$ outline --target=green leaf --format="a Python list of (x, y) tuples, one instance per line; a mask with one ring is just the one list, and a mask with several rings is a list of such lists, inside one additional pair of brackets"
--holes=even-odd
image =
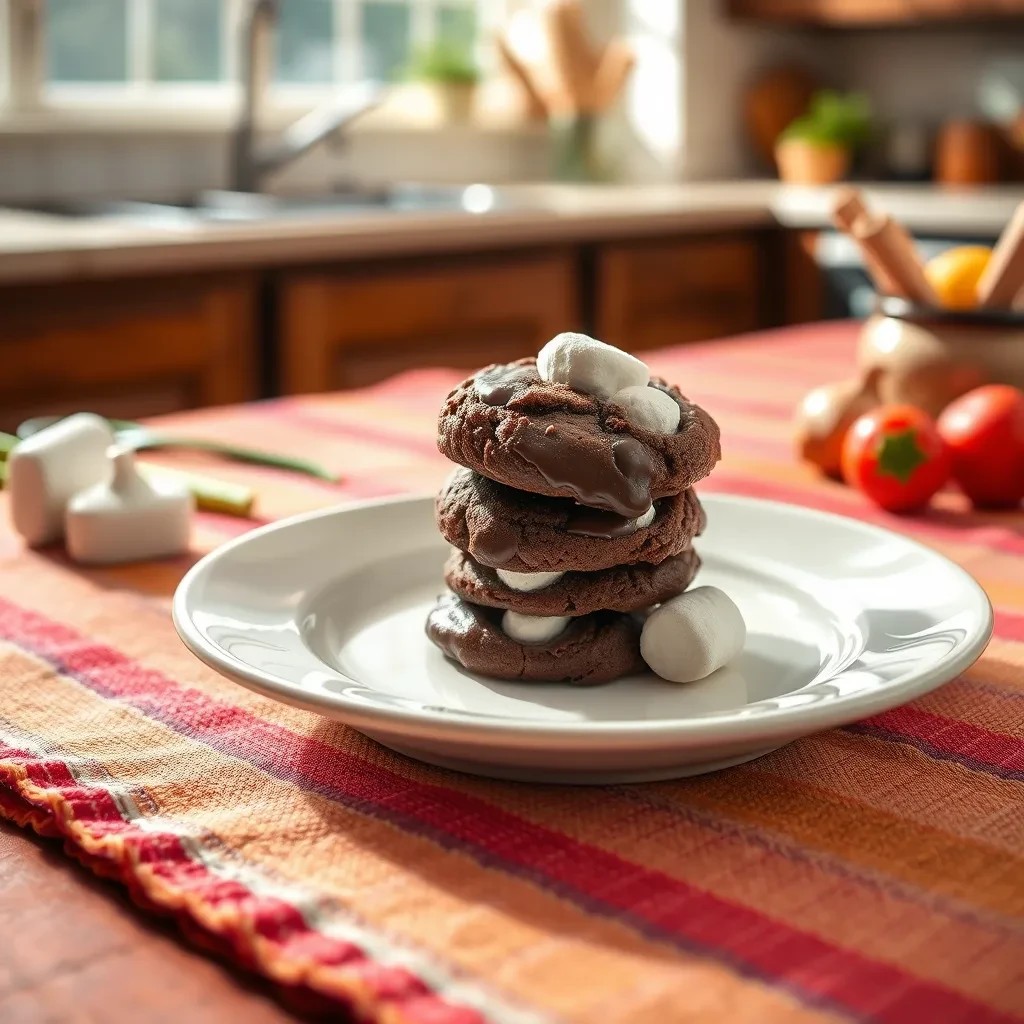
[(916, 432), (912, 427), (897, 433), (887, 434), (881, 439), (877, 456), (879, 475), (896, 477), (903, 484), (907, 483), (919, 467), (929, 459), (918, 443)]
[(406, 77), (411, 80), (458, 84), (475, 84), (481, 76), (468, 47), (441, 40), (430, 47), (416, 51), (406, 70)]
[(871, 109), (867, 97), (861, 93), (841, 94), (833, 90), (819, 90), (812, 98), (807, 112), (794, 120), (782, 133), (782, 139), (798, 139), (823, 145), (841, 145), (853, 148), (866, 142), (871, 136)]
[(19, 438), (13, 435), (0, 432), (0, 462), (5, 461), (8, 455), (19, 441)]

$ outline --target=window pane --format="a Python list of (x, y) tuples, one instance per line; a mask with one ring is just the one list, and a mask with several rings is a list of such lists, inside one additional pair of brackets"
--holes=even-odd
[(126, 0), (49, 0), (47, 7), (47, 55), (49, 80), (57, 82), (124, 82), (127, 77), (127, 29)]
[(278, 81), (294, 83), (330, 82), (333, 76), (332, 39), (334, 28), (332, 0), (287, 0), (279, 5), (279, 17), (277, 29), (277, 66), (276, 77)]
[(155, 0), (154, 77), (160, 81), (217, 81), (222, 74), (221, 34), (223, 5), (209, 0)]
[(438, 8), (437, 38), (446, 43), (456, 44), (470, 51), (476, 41), (476, 23), (475, 8), (471, 6), (443, 6)]
[(369, 0), (363, 5), (362, 18), (362, 53), (364, 77), (381, 81), (394, 79), (400, 75), (409, 59), (410, 19), (410, 8), (404, 3), (373, 2)]

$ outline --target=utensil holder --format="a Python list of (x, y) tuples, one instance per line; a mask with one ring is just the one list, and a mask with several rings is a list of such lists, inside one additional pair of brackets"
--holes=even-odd
[(549, 120), (552, 160), (552, 173), (556, 180), (568, 182), (597, 182), (609, 180), (608, 172), (599, 155), (597, 146), (598, 120), (595, 116), (587, 114), (578, 114), (553, 117)]
[(1002, 310), (955, 311), (917, 305), (896, 297), (881, 297), (875, 313), (862, 325), (857, 356), (858, 370), (864, 375), (875, 370), (878, 395), (882, 402), (909, 403), (935, 415), (956, 398), (981, 384), (1000, 383), (1024, 389), (1024, 313)]

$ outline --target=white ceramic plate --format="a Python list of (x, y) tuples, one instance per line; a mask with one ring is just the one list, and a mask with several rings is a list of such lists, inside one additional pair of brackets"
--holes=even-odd
[(735, 662), (699, 683), (681, 686), (645, 674), (594, 688), (502, 682), (472, 676), (446, 660), (424, 635), (425, 615), (443, 586), (441, 571), (447, 548), (434, 527), (432, 498), (371, 503), (301, 516), (253, 531), (205, 556), (184, 578), (174, 598), (174, 622), (185, 643), (204, 662), (266, 696), (341, 720), (397, 751), (439, 765), (491, 776), (532, 781), (602, 783), (663, 779), (705, 772), (741, 763), (809, 733), (856, 720), (911, 700), (958, 675), (977, 659), (989, 639), (993, 615), (984, 592), (965, 571), (937, 554), (887, 531), (811, 510), (736, 497), (706, 496), (707, 530), (697, 544), (705, 564), (697, 583), (719, 585), (739, 604), (749, 628), (745, 649)]

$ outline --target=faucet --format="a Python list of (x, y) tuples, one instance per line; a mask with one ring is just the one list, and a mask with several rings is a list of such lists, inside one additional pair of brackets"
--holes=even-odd
[(350, 88), (304, 115), (287, 128), (276, 143), (262, 147), (256, 138), (261, 107), (265, 99), (273, 62), (273, 32), (278, 12), (278, 0), (244, 0), (240, 30), (241, 108), (231, 139), (231, 188), (238, 192), (259, 192), (266, 176), (286, 166), (331, 134), (342, 129), (381, 102), (385, 91), (378, 84), (369, 82)]

